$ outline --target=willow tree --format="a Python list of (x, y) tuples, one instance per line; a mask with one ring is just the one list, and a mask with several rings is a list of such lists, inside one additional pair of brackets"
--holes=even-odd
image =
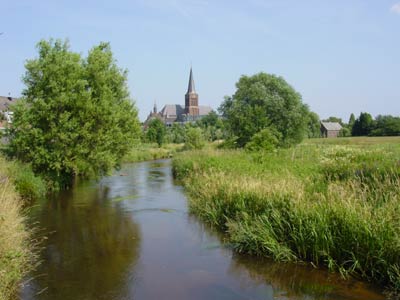
[(97, 177), (107, 173), (116, 166), (140, 134), (140, 129), (137, 110), (130, 99), (127, 84), (127, 71), (118, 68), (108, 43), (101, 43), (90, 50), (86, 59), (70, 50), (68, 43), (58, 40), (42, 41), (37, 44), (38, 57), (27, 61), (25, 66), (26, 70), (23, 80), (26, 86), (23, 92), (22, 101), (15, 107), (13, 125), (9, 133), (10, 137), (9, 153), (23, 161), (31, 163), (35, 172), (40, 174), (62, 187), (69, 185), (75, 176)]

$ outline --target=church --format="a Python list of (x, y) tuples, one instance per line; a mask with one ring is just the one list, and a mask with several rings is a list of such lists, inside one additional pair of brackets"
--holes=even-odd
[(199, 97), (197, 93), (196, 93), (192, 69), (191, 67), (190, 71), (188, 87), (187, 91), (185, 95), (185, 106), (178, 104), (167, 104), (158, 112), (155, 103), (153, 110), (146, 119), (145, 124), (146, 124), (152, 119), (157, 118), (161, 120), (167, 126), (171, 126), (175, 122), (183, 123), (195, 121), (208, 114), (213, 110), (210, 106), (203, 106), (199, 105)]

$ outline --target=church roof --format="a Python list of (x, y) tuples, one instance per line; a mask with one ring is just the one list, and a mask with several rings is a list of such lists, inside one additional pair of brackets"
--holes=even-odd
[(161, 115), (166, 117), (171, 116), (178, 116), (184, 113), (184, 107), (178, 104), (170, 105), (172, 104), (166, 104), (161, 111)]
[(188, 88), (187, 94), (191, 93), (195, 93), (196, 92), (195, 90), (195, 86), (193, 76), (192, 67), (190, 70), (190, 75), (189, 79)]

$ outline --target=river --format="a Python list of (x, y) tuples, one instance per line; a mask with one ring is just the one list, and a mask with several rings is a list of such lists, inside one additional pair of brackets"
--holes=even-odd
[(264, 299), (344, 299), (357, 299), (372, 300), (385, 299), (380, 292), (364, 283), (353, 279), (343, 280), (338, 275), (306, 265), (275, 263), (270, 260), (235, 254), (222, 235), (216, 232), (188, 213), (188, 203), (182, 187), (173, 180), (170, 160), (126, 164), (112, 176), (96, 181), (83, 182), (51, 199), (36, 204), (31, 208), (30, 221), (37, 228), (36, 237), (41, 240), (40, 264), (26, 280), (19, 296), (23, 300), (39, 299), (43, 300), (142, 299)]

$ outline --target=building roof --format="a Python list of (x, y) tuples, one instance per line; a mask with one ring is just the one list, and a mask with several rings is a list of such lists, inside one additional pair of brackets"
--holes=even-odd
[(321, 124), (326, 130), (331, 131), (339, 131), (343, 128), (342, 127), (338, 122), (321, 122)]
[(187, 94), (192, 93), (196, 93), (195, 88), (194, 80), (192, 71), (192, 67), (190, 70), (190, 75), (189, 79), (188, 88)]
[(0, 111), (6, 111), (8, 110), (10, 105), (14, 104), (20, 99), (16, 98), (0, 96)]
[(212, 110), (213, 109), (209, 106), (198, 106), (199, 108), (199, 115), (201, 116), (208, 115)]
[(160, 113), (161, 113), (161, 115), (165, 117), (174, 116), (178, 116), (182, 114), (184, 114), (184, 108), (182, 105), (176, 104), (170, 105), (172, 104), (168, 104), (164, 106)]

